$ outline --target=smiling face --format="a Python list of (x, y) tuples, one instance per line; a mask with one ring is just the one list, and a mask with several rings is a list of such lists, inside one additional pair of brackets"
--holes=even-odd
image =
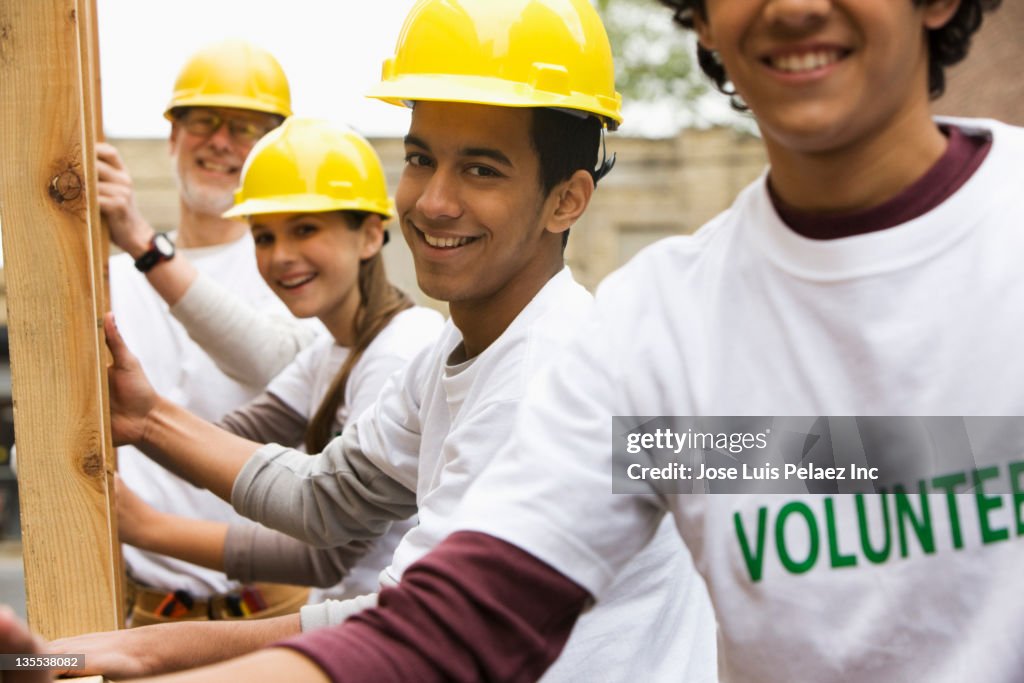
[(430, 296), (451, 303), (452, 317), (458, 325), (463, 311), (510, 320), (562, 266), (561, 234), (579, 214), (563, 218), (559, 187), (545, 198), (539, 181), (540, 161), (530, 142), (531, 110), (469, 104), (418, 102), (413, 111), (411, 127), (405, 141), (406, 164), (395, 196), (403, 234), (413, 254), (419, 287)]
[(301, 214), (271, 214), (252, 216), (250, 220), (259, 272), (270, 287), (297, 318), (318, 317), (339, 342), (350, 345), (354, 318), (360, 302), (358, 283), (360, 262), (375, 255), (382, 247), (383, 227), (379, 216), (369, 215), (358, 229), (353, 228), (348, 218), (339, 212)]
[[(233, 135), (232, 129), (240, 131), (258, 129), (271, 130), (280, 118), (260, 112), (225, 108), (196, 108), (187, 111), (171, 125), (170, 150), (181, 201), (191, 211), (201, 215), (218, 217), (233, 205), (233, 194), (239, 183), (241, 169), (246, 157), (258, 139), (247, 135)], [(225, 122), (211, 133), (191, 132), (188, 117), (210, 111)]]
[(909, 0), (706, 0), (706, 19), (696, 21), (702, 46), (716, 52), (737, 91), (755, 114), (767, 145), (805, 153), (825, 153), (845, 148), (896, 129), (910, 118), (917, 124), (928, 117), (928, 57), (925, 31), (945, 24), (956, 10), (957, 0), (935, 0), (919, 6)]

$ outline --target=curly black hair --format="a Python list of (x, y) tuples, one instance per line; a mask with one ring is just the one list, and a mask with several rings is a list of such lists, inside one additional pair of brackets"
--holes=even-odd
[[(945, 68), (961, 61), (967, 54), (973, 34), (980, 28), (984, 13), (996, 10), (1003, 0), (961, 0), (959, 7), (950, 21), (941, 28), (929, 31), (929, 94), (932, 99), (938, 98), (945, 90)], [(742, 110), (746, 109), (737, 98), (735, 91), (730, 88), (725, 70), (714, 54), (698, 45), (698, 61), (702, 69), (715, 83), (719, 90), (733, 97), (733, 106)], [(703, 18), (705, 14), (704, 0), (658, 0), (674, 10), (673, 21), (686, 28), (693, 29), (695, 13)], [(932, 0), (911, 0), (916, 5), (922, 5)]]

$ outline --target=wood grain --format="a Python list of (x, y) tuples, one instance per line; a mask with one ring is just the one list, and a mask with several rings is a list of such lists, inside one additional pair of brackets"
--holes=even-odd
[(0, 80), (5, 86), (0, 105), (0, 206), (8, 297), (9, 328), (28, 615), (31, 628), (50, 639), (92, 631), (117, 629), (123, 621), (119, 548), (111, 513), (113, 456), (108, 425), (104, 353), (98, 316), (106, 298), (101, 255), (104, 245), (95, 198), (94, 133), (97, 117), (94, 28), (95, 9), (90, 0), (49, 0), (45, 2), (0, 1)]

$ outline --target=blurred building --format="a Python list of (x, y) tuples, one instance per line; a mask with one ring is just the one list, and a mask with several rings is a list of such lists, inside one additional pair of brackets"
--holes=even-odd
[[(727, 207), (740, 189), (756, 177), (766, 164), (763, 150), (757, 137), (727, 129), (687, 130), (670, 139), (621, 138), (613, 134), (608, 136), (608, 152), (618, 154), (616, 168), (602, 181), (584, 218), (573, 228), (566, 256), (578, 279), (590, 288), (647, 244), (666, 236), (690, 232)], [(177, 194), (167, 154), (167, 141), (146, 139), (114, 140), (132, 173), (139, 207), (157, 230), (173, 230), (178, 213)], [(416, 286), (411, 256), (400, 235), (396, 234), (384, 252), (392, 281), (424, 301)], [(381, 156), (391, 191), (395, 189), (404, 161), (403, 144), (397, 137), (371, 140)]]

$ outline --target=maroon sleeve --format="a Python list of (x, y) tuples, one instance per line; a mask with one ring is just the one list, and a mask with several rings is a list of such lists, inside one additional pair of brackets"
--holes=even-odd
[(277, 644), (297, 650), (319, 665), (337, 683), (349, 681), (535, 681), (558, 656), (589, 597), (585, 590), (527, 552), (491, 536), (474, 532), (457, 532), (405, 572), (400, 587), (381, 591), (379, 607), (350, 618), (344, 625), (313, 631)]

